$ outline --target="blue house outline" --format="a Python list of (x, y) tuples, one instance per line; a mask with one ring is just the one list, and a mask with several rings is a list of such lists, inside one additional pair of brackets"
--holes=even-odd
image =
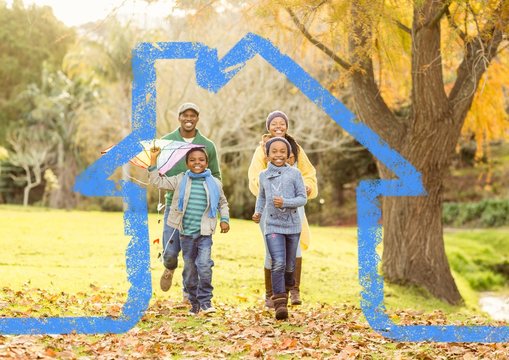
[(140, 151), (139, 141), (154, 138), (156, 134), (156, 84), (155, 60), (196, 59), (195, 68), (197, 84), (215, 94), (242, 69), (251, 58), (258, 54), (279, 72), (283, 74), (313, 102), (376, 157), (396, 175), (397, 179), (361, 181), (357, 189), (359, 262), (359, 281), (363, 289), (361, 293), (361, 308), (371, 327), (383, 336), (400, 341), (486, 342), (506, 342), (509, 338), (509, 327), (505, 326), (397, 325), (385, 314), (383, 280), (377, 269), (380, 259), (376, 252), (377, 245), (382, 241), (381, 210), (378, 196), (422, 196), (426, 195), (421, 179), (421, 174), (406, 160), (366, 125), (354, 120), (354, 115), (293, 60), (279, 51), (269, 40), (249, 32), (222, 59), (218, 59), (217, 50), (196, 42), (141, 43), (133, 51), (132, 132), (110, 151), (87, 168), (76, 179), (75, 190), (87, 196), (115, 196), (122, 197), (127, 206), (124, 216), (125, 235), (132, 236), (125, 253), (128, 278), (131, 285), (128, 291), (128, 297), (119, 318), (103, 317), (4, 318), (0, 318), (0, 334), (87, 333), (123, 333), (135, 326), (148, 306), (152, 291), (151, 285), (146, 191), (133, 183), (122, 181), (118, 184), (107, 179), (115, 169), (127, 162)]

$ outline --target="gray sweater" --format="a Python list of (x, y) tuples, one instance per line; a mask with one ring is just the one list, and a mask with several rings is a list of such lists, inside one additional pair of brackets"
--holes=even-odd
[[(265, 234), (296, 234), (301, 232), (302, 227), (297, 208), (306, 204), (307, 200), (305, 186), (300, 171), (296, 168), (287, 165), (278, 167), (269, 162), (267, 169), (260, 173), (259, 180), (260, 187), (256, 203), (255, 212), (262, 214), (266, 211), (265, 218)], [(283, 208), (278, 208), (274, 207), (273, 198), (280, 195), (283, 199)]]

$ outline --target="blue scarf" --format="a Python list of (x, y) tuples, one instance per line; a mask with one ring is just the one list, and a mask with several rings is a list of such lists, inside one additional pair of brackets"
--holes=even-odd
[(203, 173), (194, 173), (189, 170), (186, 171), (180, 185), (179, 196), (179, 200), (178, 205), (179, 211), (183, 211), (184, 199), (187, 182), (189, 178), (204, 178), (208, 188), (210, 209), (209, 214), (209, 218), (215, 218), (217, 213), (219, 202), (220, 193), (219, 192), (219, 188), (212, 175), (210, 169), (206, 169)]

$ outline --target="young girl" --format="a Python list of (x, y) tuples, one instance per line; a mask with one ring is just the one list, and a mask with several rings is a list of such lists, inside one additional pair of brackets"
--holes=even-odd
[[(259, 190), (259, 174), (268, 167), (265, 148), (265, 144), (271, 137), (284, 137), (291, 144), (291, 151), (288, 163), (298, 168), (302, 175), (306, 189), (308, 200), (316, 198), (318, 193), (316, 171), (306, 154), (304, 150), (288, 132), (289, 124), (289, 118), (283, 111), (277, 110), (268, 114), (265, 123), (268, 133), (263, 135), (259, 146), (257, 146), (252, 158), (248, 171), (249, 185), (250, 192), (257, 197)], [(300, 289), (302, 269), (302, 252), (308, 248), (310, 241), (310, 234), (309, 227), (305, 213), (304, 206), (297, 209), (302, 222), (302, 228), (299, 245), (297, 249), (297, 253), (294, 276), (295, 276), (295, 285), (290, 291), (291, 305), (300, 305), (302, 302), (300, 296)], [(265, 239), (263, 225), (264, 223), (263, 218), (260, 222), (260, 229), (262, 233), (266, 251), (264, 265), (265, 299), (265, 306), (273, 309), (271, 275), (270, 268), (271, 261)]]
[(220, 223), (221, 233), (229, 232), (229, 210), (227, 201), (223, 191), (221, 182), (212, 176), (208, 167), (208, 156), (203, 148), (193, 148), (186, 155), (187, 171), (178, 175), (169, 177), (159, 175), (156, 168), (157, 158), (161, 150), (156, 147), (151, 149), (151, 165), (148, 169), (150, 183), (160, 188), (174, 191), (173, 197), (168, 218), (168, 225), (179, 231), (184, 261), (184, 285), (188, 292), (191, 305), (190, 315), (197, 315), (201, 309), (204, 313), (212, 313), (216, 311), (211, 303), (212, 296), (212, 268), (214, 264), (211, 258), (212, 235), (217, 225), (217, 211), (219, 210), (221, 217)]
[(257, 224), (262, 217), (262, 213), (266, 212), (264, 219), (264, 226), (267, 245), (272, 261), (271, 267), (272, 295), (276, 319), (286, 319), (288, 315), (287, 305), (288, 297), (287, 292), (295, 285), (294, 274), (296, 254), (302, 227), (301, 221), (297, 208), (306, 205), (306, 190), (300, 171), (287, 163), (291, 147), (289, 142), (281, 137), (274, 137), (266, 142), (265, 149), (269, 162), (267, 169), (260, 173), (259, 180), (260, 187), (255, 210), (252, 218)]

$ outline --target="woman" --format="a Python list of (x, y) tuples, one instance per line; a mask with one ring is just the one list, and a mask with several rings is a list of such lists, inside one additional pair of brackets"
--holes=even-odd
[[(308, 199), (316, 198), (318, 191), (317, 187), (316, 170), (310, 162), (303, 149), (297, 143), (294, 138), (287, 133), (289, 125), (288, 115), (281, 111), (273, 111), (268, 116), (266, 120), (266, 128), (269, 133), (262, 136), (260, 144), (255, 151), (250, 165), (248, 170), (249, 184), (249, 189), (254, 196), (257, 196), (259, 191), (259, 176), (261, 172), (267, 168), (267, 160), (264, 149), (267, 141), (273, 137), (284, 137), (291, 144), (291, 155), (289, 160), (289, 164), (298, 168), (302, 175), (306, 189)], [(300, 293), (300, 285), (302, 261), (301, 249), (308, 249), (310, 236), (308, 223), (304, 211), (304, 207), (299, 207), (298, 209), (302, 224), (302, 231), (299, 244), (297, 251), (297, 257), (295, 267), (295, 286), (290, 290), (291, 304), (296, 305), (301, 304)], [(260, 221), (260, 226), (264, 240), (266, 251), (264, 270), (265, 276), (265, 287), (266, 291), (265, 302), (266, 306), (270, 308), (274, 307), (271, 298), (272, 294), (271, 273), (271, 261), (264, 233), (263, 225), (264, 221)]]

